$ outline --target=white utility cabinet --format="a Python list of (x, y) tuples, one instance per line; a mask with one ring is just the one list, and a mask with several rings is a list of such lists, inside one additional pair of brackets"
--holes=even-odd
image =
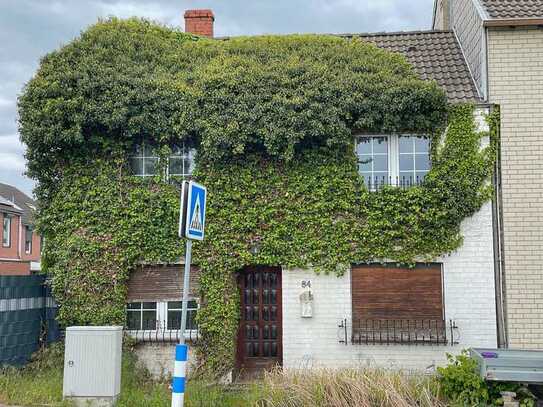
[(63, 393), (64, 398), (68, 398), (78, 405), (103, 406), (112, 406), (120, 394), (121, 374), (122, 339), (123, 328), (119, 326), (73, 326), (66, 329), (64, 370)]

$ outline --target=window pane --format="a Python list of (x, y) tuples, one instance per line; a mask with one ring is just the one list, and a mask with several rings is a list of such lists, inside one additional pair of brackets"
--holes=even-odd
[(137, 303), (128, 303), (127, 305), (127, 309), (132, 309), (130, 310), (137, 309), (141, 309), (141, 303), (139, 302), (135, 302)]
[(420, 171), (421, 170), (429, 170), (430, 168), (430, 160), (428, 155), (426, 154), (418, 154), (415, 156), (416, 170)]
[[(168, 309), (171, 310), (181, 310), (182, 308), (182, 301), (169, 301), (168, 304)], [(188, 309), (196, 309), (197, 307), (197, 301), (195, 300), (189, 300), (187, 306), (188, 304)]]
[(388, 170), (388, 157), (385, 155), (375, 155), (373, 159), (373, 170), (376, 171), (383, 171), (387, 172)]
[(156, 158), (158, 157), (158, 153), (156, 147), (149, 144), (145, 144), (143, 147), (143, 153), (145, 158), (149, 157)]
[(130, 166), (134, 175), (144, 175), (143, 170), (143, 158), (139, 158), (134, 157), (130, 158)]
[(196, 318), (197, 311), (196, 310), (192, 310), (188, 312), (187, 317), (187, 329), (192, 330), (197, 329)]
[(400, 172), (404, 171), (413, 170), (414, 170), (413, 154), (400, 154), (399, 165)]
[(399, 152), (402, 153), (412, 153), (413, 151), (413, 144), (412, 137), (406, 136), (400, 136), (399, 139)]
[(172, 146), (172, 152), (171, 156), (175, 156), (179, 157), (183, 155), (184, 153), (184, 149), (182, 144), (180, 145), (176, 144)]
[(144, 175), (148, 176), (156, 174), (158, 166), (158, 158), (145, 158), (144, 161)]
[(11, 219), (8, 214), (4, 214), (3, 217), (3, 245), (6, 246), (10, 246), (10, 235), (11, 223)]
[(184, 166), (185, 175), (191, 175), (194, 169), (195, 165), (196, 153), (196, 149), (192, 148), (188, 150), (188, 153), (185, 159)]
[(143, 157), (144, 153), (144, 149), (143, 144), (139, 143), (140, 144), (135, 145), (132, 154), (132, 156), (137, 157)]
[(181, 309), (182, 307), (182, 301), (172, 301), (168, 302), (168, 309)]
[(142, 328), (148, 330), (155, 330), (157, 326), (156, 321), (156, 311), (143, 311), (142, 314), (142, 319), (143, 317), (142, 324)]
[(372, 164), (371, 162), (372, 160), (371, 155), (360, 155), (359, 158), (359, 171), (362, 172), (371, 172), (372, 168)]
[(430, 142), (429, 138), (423, 137), (416, 137), (415, 140), (415, 151), (420, 153), (423, 152), (429, 152), (430, 146)]
[(170, 311), (172, 310), (168, 311), (168, 320), (167, 329), (180, 329), (181, 327), (181, 318), (182, 316), (181, 311)]
[(141, 329), (141, 313), (138, 311), (128, 311), (127, 314), (127, 328), (130, 329), (134, 330)]
[(191, 175), (192, 173), (194, 163), (193, 162), (191, 158), (188, 157), (183, 160), (184, 162), (184, 175)]
[(388, 153), (388, 142), (386, 137), (373, 137), (373, 153)]
[(143, 302), (143, 309), (154, 310), (156, 310), (156, 302)]
[(33, 232), (31, 227), (27, 226), (25, 226), (25, 252), (30, 253), (32, 249), (32, 238)]
[(357, 150), (357, 154), (371, 154), (371, 148), (370, 141), (371, 143), (371, 138), (365, 137), (358, 139)]
[(170, 157), (169, 162), (169, 174), (172, 175), (184, 175), (183, 168), (183, 158), (179, 157)]

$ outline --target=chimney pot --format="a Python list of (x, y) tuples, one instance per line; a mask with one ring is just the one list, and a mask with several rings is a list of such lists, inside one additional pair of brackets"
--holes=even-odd
[(189, 10), (185, 11), (184, 15), (185, 25), (185, 32), (194, 34), (202, 36), (213, 37), (214, 21), (214, 15), (212, 9), (197, 9), (193, 10)]

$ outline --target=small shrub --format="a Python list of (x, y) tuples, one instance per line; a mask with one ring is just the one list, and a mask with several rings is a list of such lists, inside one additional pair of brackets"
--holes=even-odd
[(447, 357), (449, 364), (445, 367), (438, 367), (439, 379), (443, 395), (454, 402), (461, 403), (461, 405), (469, 405), (473, 406), (484, 405), (489, 402), (489, 393), (488, 388), (485, 382), (480, 376), (477, 370), (477, 362), (469, 357), (466, 350), (459, 355), (455, 356), (447, 353)]
[(470, 406), (503, 405), (503, 400), (500, 392), (507, 391), (517, 393), (516, 399), (520, 402), (520, 407), (531, 407), (535, 406), (535, 397), (523, 384), (512, 382), (487, 382), (480, 377), (477, 362), (468, 355), (467, 351), (463, 351), (460, 355), (455, 356), (448, 354), (447, 356), (449, 363), (447, 367), (439, 367), (438, 371), (440, 375), (439, 380), (443, 394), (447, 398), (452, 402), (462, 406)]

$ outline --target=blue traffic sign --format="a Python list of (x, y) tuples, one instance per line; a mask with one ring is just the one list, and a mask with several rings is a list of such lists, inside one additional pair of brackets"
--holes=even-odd
[(185, 237), (189, 239), (198, 240), (203, 240), (204, 236), (205, 220), (206, 205), (207, 191), (205, 187), (195, 182), (191, 181), (188, 183), (187, 204), (187, 208), (185, 224)]

